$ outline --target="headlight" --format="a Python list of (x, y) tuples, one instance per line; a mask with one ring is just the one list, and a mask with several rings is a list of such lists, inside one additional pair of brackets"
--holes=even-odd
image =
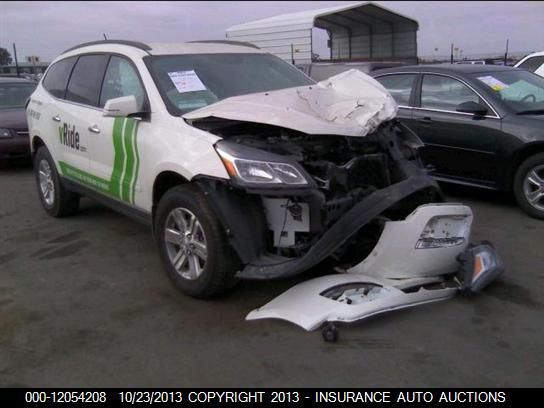
[(215, 148), (223, 162), (227, 171), (231, 177), (235, 178), (244, 183), (253, 184), (275, 184), (299, 186), (304, 185), (308, 185), (308, 182), (298, 169), (291, 164), (279, 162), (271, 161), (254, 160), (236, 157), (217, 147)]
[(12, 133), (11, 133), (10, 129), (4, 128), (0, 128), (0, 138), (9, 138), (13, 137)]
[(421, 233), (415, 247), (417, 249), (421, 249), (440, 248), (457, 246), (463, 244), (468, 237), (470, 225), (469, 218), (463, 215), (454, 215), (450, 216), (435, 216), (430, 219)]

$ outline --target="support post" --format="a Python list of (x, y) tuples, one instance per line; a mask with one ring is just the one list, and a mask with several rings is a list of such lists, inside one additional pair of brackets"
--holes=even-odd
[(17, 77), (20, 77), (18, 62), (17, 57), (16, 46), (14, 42), (13, 44), (14, 58), (16, 67), (16, 71)]

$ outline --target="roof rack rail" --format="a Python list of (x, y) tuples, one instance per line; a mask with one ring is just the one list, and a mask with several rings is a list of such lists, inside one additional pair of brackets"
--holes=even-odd
[(149, 51), (152, 49), (147, 44), (140, 42), (125, 40), (100, 40), (98, 41), (94, 41), (80, 44), (76, 46), (72, 47), (68, 49), (63, 52), (64, 53), (80, 48), (93, 45), (108, 44), (117, 44), (131, 46), (145, 51)]
[(251, 43), (228, 40), (197, 40), (195, 41), (189, 41), (189, 43), (216, 43), (234, 45), (249, 47), (257, 49), (261, 48)]

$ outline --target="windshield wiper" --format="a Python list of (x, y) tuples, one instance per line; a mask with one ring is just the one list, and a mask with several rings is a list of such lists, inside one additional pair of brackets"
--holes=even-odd
[(544, 114), (544, 109), (536, 109), (532, 110), (528, 110), (520, 111), (515, 114), (519, 115), (537, 115)]

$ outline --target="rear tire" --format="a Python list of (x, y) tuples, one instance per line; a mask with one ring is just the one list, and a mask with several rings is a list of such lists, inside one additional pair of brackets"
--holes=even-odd
[(535, 218), (544, 219), (544, 153), (540, 153), (532, 156), (525, 160), (519, 167), (515, 175), (513, 188), (516, 199), (519, 205), (526, 213)]
[(66, 189), (62, 183), (51, 155), (46, 147), (42, 146), (37, 150), (34, 160), (34, 169), (38, 193), (43, 207), (48, 214), (54, 217), (62, 217), (71, 215), (77, 212), (79, 205), (80, 196)]
[(154, 226), (155, 234), (162, 262), (168, 276), (177, 288), (184, 293), (195, 298), (208, 298), (216, 296), (233, 287), (237, 281), (234, 275), (239, 268), (240, 264), (236, 255), (230, 245), (218, 218), (212, 210), (206, 198), (200, 189), (192, 185), (184, 185), (174, 187), (164, 194), (158, 205)]

